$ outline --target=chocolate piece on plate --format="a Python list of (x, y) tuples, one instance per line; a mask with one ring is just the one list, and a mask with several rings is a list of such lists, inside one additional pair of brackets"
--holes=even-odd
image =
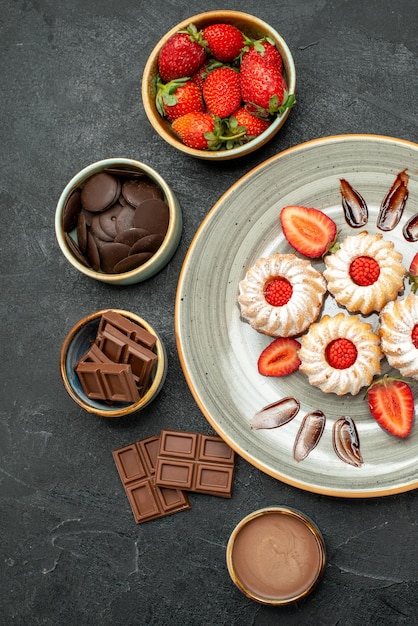
[(166, 202), (160, 199), (153, 198), (143, 201), (138, 207), (135, 212), (134, 221), (134, 226), (138, 228), (143, 228), (151, 233), (165, 235), (167, 231), (169, 223), (169, 208)]
[(195, 433), (170, 430), (163, 430), (160, 434), (160, 443), (156, 467), (156, 485), (175, 488), (229, 498), (232, 494), (232, 489), (235, 461), (234, 452), (220, 437)]
[(72, 230), (77, 226), (78, 217), (82, 208), (81, 204), (80, 189), (75, 189), (68, 198), (63, 210), (63, 229), (66, 233)]
[(113, 458), (134, 516), (135, 522), (139, 524), (150, 520), (164, 517), (174, 513), (190, 509), (191, 505), (186, 494), (180, 490), (160, 487), (155, 484), (155, 465), (159, 444), (159, 436), (154, 436), (137, 442), (119, 449), (112, 452)]
[(79, 378), (85, 393), (90, 399), (102, 400), (110, 402), (125, 402), (130, 403), (138, 401), (140, 397), (139, 392), (132, 374), (132, 370), (129, 364), (123, 364), (107, 362), (99, 363), (85, 361), (77, 363), (75, 370)]
[(101, 212), (112, 206), (119, 196), (121, 189), (121, 183), (119, 179), (103, 171), (94, 175), (87, 180), (81, 191), (81, 201), (84, 208), (92, 212)]

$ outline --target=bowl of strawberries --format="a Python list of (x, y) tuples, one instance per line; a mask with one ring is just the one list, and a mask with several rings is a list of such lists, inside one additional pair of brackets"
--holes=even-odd
[(142, 100), (148, 120), (159, 135), (173, 147), (193, 157), (211, 160), (226, 160), (246, 155), (267, 143), (283, 125), (295, 103), (296, 74), (293, 58), (288, 46), (279, 33), (261, 19), (240, 11), (218, 10), (195, 15), (179, 23), (164, 35), (152, 51), (145, 66), (142, 79)]

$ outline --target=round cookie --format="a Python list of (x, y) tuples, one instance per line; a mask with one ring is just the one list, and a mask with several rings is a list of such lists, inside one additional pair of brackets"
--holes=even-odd
[(386, 303), (397, 298), (404, 288), (404, 278), (406, 274), (406, 270), (402, 264), (402, 254), (395, 250), (393, 242), (385, 239), (380, 233), (370, 234), (365, 230), (356, 235), (346, 237), (336, 252), (325, 256), (324, 260), (326, 267), (324, 274), (329, 291), (334, 297), (337, 302), (351, 312), (367, 315), (375, 311), (379, 312)]
[(384, 307), (379, 316), (380, 325), (379, 330), (382, 348), (389, 364), (400, 372), (402, 376), (411, 377), (418, 381), (418, 295), (411, 293), (402, 300), (398, 300), (390, 302)]
[(303, 333), (318, 316), (322, 306), (326, 290), (326, 283), (321, 273), (316, 270), (308, 260), (298, 258), (295, 254), (281, 254), (277, 253), (268, 257), (259, 259), (253, 266), (248, 269), (244, 278), (239, 284), (239, 291), (238, 302), (240, 306), (242, 317), (247, 320), (254, 329), (269, 336), (295, 336)]
[(362, 321), (355, 315), (349, 316), (343, 313), (339, 313), (332, 317), (324, 315), (321, 320), (311, 325), (307, 333), (300, 338), (301, 346), (298, 352), (301, 363), (299, 369), (308, 376), (309, 383), (325, 393), (335, 393), (338, 397), (346, 394), (357, 395), (362, 387), (370, 385), (374, 376), (380, 373), (380, 362), (383, 357), (379, 337), (374, 333), (370, 324)]

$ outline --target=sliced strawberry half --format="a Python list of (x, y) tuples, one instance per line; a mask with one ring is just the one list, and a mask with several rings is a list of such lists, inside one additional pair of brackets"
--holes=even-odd
[(386, 376), (369, 386), (367, 394), (369, 409), (371, 414), (381, 427), (394, 436), (401, 438), (405, 438), (410, 434), (413, 422), (414, 414), (414, 397), (410, 386), (404, 381)]
[(289, 243), (296, 251), (305, 256), (312, 258), (317, 258), (322, 256), (329, 251), (332, 246), (335, 242), (337, 235), (337, 228), (335, 222), (321, 211), (315, 208), (310, 208), (302, 206), (285, 206), (280, 213), (280, 220), (283, 232), (285, 237)]
[(411, 291), (415, 294), (418, 290), (418, 251), (414, 256), (409, 267), (408, 274), (408, 278), (411, 285)]
[(302, 345), (296, 339), (285, 337), (279, 337), (272, 341), (262, 352), (258, 360), (258, 369), (259, 373), (265, 376), (269, 376), (278, 377), (290, 374), (298, 369), (301, 362), (298, 356), (298, 351)]

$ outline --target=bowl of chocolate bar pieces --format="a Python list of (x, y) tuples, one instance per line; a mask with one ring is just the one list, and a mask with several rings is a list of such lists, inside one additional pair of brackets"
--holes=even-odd
[(182, 219), (181, 208), (171, 188), (156, 171), (145, 163), (126, 158), (109, 158), (90, 164), (75, 175), (65, 187), (58, 200), (55, 216), (55, 233), (61, 251), (74, 268), (91, 278), (114, 285), (126, 285), (140, 282), (149, 278), (161, 270), (170, 260), (178, 246), (182, 231)]
[(158, 334), (150, 324), (134, 313), (119, 309), (105, 309), (89, 314), (77, 322), (64, 339), (60, 354), (60, 371), (62, 380), (69, 395), (83, 409), (98, 416), (112, 418), (125, 416), (141, 410), (156, 398), (163, 385), (167, 369), (167, 360), (164, 346)]

